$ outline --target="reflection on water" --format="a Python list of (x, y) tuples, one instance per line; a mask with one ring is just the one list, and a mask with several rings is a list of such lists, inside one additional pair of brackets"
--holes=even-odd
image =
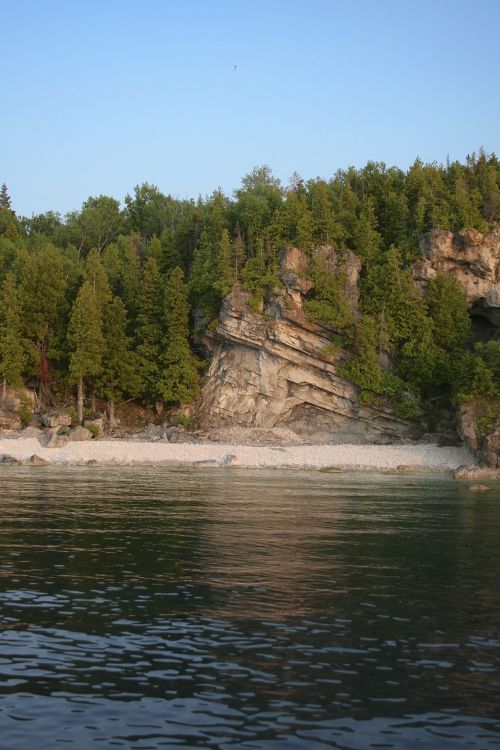
[(93, 747), (159, 748), (163, 747), (244, 748), (500, 748), (500, 492), (472, 496), (464, 486), (447, 478), (224, 470), (108, 468), (2, 467), (0, 542), (0, 750), (53, 749), (60, 742), (82, 750)]

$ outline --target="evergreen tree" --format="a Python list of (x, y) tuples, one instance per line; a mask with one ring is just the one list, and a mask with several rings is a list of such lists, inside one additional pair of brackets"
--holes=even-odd
[(464, 292), (455, 278), (440, 274), (430, 281), (425, 297), (429, 313), (433, 323), (435, 344), (445, 351), (450, 352), (457, 351), (463, 348), (471, 333), (471, 321)]
[(30, 253), (24, 247), (18, 253), (15, 265), (16, 273), (19, 283), (19, 294), (21, 303), (24, 334), (31, 343), (32, 362), (30, 370), (36, 376), (39, 383), (41, 403), (48, 394), (52, 378), (50, 360), (62, 356), (65, 345), (65, 335), (67, 303), (66, 295), (67, 279), (61, 254), (53, 244), (46, 244)]
[(245, 247), (239, 225), (237, 225), (233, 239), (231, 248), (232, 264), (234, 272), (235, 281), (238, 281), (241, 269), (243, 265), (245, 257)]
[(187, 291), (182, 270), (176, 267), (168, 277), (165, 292), (165, 325), (167, 332), (165, 347), (161, 361), (162, 368), (159, 384), (159, 392), (165, 403), (185, 403), (193, 399), (198, 394), (198, 380), (197, 363), (189, 347), (188, 336), (189, 307), (187, 299)]
[(305, 303), (305, 309), (314, 321), (336, 331), (344, 331), (350, 328), (353, 321), (352, 312), (348, 304), (345, 293), (346, 278), (343, 260), (339, 253), (333, 258), (328, 259), (326, 254), (320, 247), (314, 254), (311, 266), (311, 277), (314, 283), (313, 297)]
[(153, 402), (159, 395), (160, 360), (164, 335), (162, 282), (155, 258), (148, 258), (143, 269), (137, 307), (138, 308), (136, 334), (136, 344), (137, 364), (141, 394), (148, 402)]
[(102, 360), (105, 344), (103, 333), (102, 316), (102, 309), (96, 292), (91, 282), (87, 279), (83, 284), (73, 305), (68, 328), (68, 343), (70, 352), (69, 365), (69, 374), (70, 382), (77, 384), (78, 392), (78, 422), (82, 424), (83, 418), (84, 381), (89, 378), (93, 378), (99, 375), (102, 369)]
[(217, 250), (216, 245), (211, 239), (207, 230), (202, 230), (199, 245), (195, 254), (189, 281), (189, 293), (195, 309), (204, 319), (208, 324), (217, 316), (220, 308), (220, 298), (217, 292), (216, 285), (218, 278)]
[(8, 273), (0, 288), (0, 378), (2, 378), (1, 405), (5, 399), (7, 383), (15, 387), (22, 385), (22, 377), (26, 361), (26, 355), (22, 336), (21, 313), (21, 308), (15, 279), (12, 273)]
[(126, 333), (127, 316), (124, 303), (118, 297), (113, 297), (106, 309), (103, 323), (104, 345), (102, 360), (102, 367), (98, 380), (99, 393), (108, 400), (109, 425), (114, 427), (115, 421), (115, 402), (126, 393), (135, 396), (139, 391), (139, 380), (135, 370), (136, 361), (131, 350), (131, 340)]
[(373, 199), (368, 195), (362, 202), (359, 217), (353, 231), (353, 248), (365, 264), (372, 264), (379, 256), (383, 239), (377, 229), (377, 221)]
[(11, 211), (11, 201), (10, 197), (8, 193), (7, 184), (3, 183), (0, 189), (0, 209), (6, 209)]
[(334, 211), (331, 191), (324, 180), (317, 179), (308, 183), (309, 192), (311, 207), (311, 218), (313, 238), (314, 242), (318, 244), (337, 244), (342, 238), (343, 234), (342, 230), (337, 221)]
[(85, 269), (85, 278), (91, 285), (95, 293), (98, 304), (102, 312), (112, 299), (112, 292), (108, 277), (99, 252), (95, 247), (89, 253), (86, 260)]
[(221, 298), (229, 294), (236, 280), (236, 273), (231, 261), (231, 257), (232, 253), (230, 236), (228, 230), (224, 229), (220, 237), (217, 248), (217, 256), (216, 265), (217, 275), (213, 285)]

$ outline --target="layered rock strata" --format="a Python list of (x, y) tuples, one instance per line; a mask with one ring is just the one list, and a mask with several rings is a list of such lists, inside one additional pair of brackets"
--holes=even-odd
[(465, 294), (472, 313), (487, 319), (496, 326), (500, 325), (500, 227), (496, 227), (492, 232), (484, 235), (474, 229), (465, 229), (455, 233), (436, 229), (423, 236), (420, 243), (422, 258), (414, 264), (413, 273), (415, 281), (421, 288), (425, 288), (429, 281), (439, 273), (444, 273), (457, 279)]
[[(285, 425), (312, 442), (355, 443), (386, 443), (413, 440), (419, 437), (420, 431), (415, 425), (397, 418), (389, 408), (376, 409), (358, 402), (359, 389), (338, 374), (338, 366), (342, 359), (342, 353), (331, 357), (331, 340), (323, 329), (310, 321), (302, 308), (303, 297), (311, 288), (311, 283), (307, 278), (307, 259), (298, 249), (289, 247), (281, 258), (281, 278), (285, 288), (270, 294), (260, 315), (250, 308), (251, 296), (238, 284), (224, 302), (219, 327), (209, 341), (213, 360), (196, 410), (201, 427), (241, 426), (267, 428)], [(357, 305), (356, 291), (359, 262), (349, 264), (350, 305)], [(333, 262), (333, 251), (329, 249), (329, 260)]]

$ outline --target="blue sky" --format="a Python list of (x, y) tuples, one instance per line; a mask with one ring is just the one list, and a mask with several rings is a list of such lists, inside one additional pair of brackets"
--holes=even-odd
[(378, 160), (406, 168), (418, 154), (424, 161), (460, 159), (480, 147), (500, 153), (500, 109), (499, 0), (323, 0), (171, 1), (85, 0), (0, 0), (2, 31), (2, 106), (0, 110), (0, 182), (7, 182), (16, 212), (27, 215), (51, 209), (63, 212), (79, 207), (89, 195), (109, 194), (119, 199), (146, 180), (177, 197), (204, 196), (219, 186), (230, 194), (254, 166), (267, 163), (285, 183), (295, 169), (304, 177), (329, 177), (339, 168)]

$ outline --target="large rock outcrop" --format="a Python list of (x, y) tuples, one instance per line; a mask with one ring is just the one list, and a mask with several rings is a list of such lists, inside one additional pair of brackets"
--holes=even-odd
[(486, 318), (496, 326), (500, 325), (500, 227), (496, 227), (492, 232), (484, 235), (474, 229), (464, 229), (458, 232), (453, 232), (436, 229), (423, 236), (420, 245), (423, 258), (414, 264), (413, 273), (416, 282), (423, 289), (437, 273), (444, 273), (457, 279), (465, 294), (472, 313)]
[[(219, 327), (208, 343), (214, 357), (196, 410), (201, 427), (237, 426), (266, 428), (286, 425), (310, 441), (370, 443), (386, 443), (415, 439), (420, 432), (415, 425), (395, 417), (389, 408), (373, 408), (358, 402), (358, 388), (338, 374), (338, 365), (342, 358), (342, 353), (332, 357), (330, 339), (322, 329), (310, 321), (302, 308), (303, 297), (312, 287), (307, 277), (308, 263), (303, 253), (295, 248), (286, 248), (281, 259), (281, 278), (285, 287), (268, 295), (261, 314), (252, 313), (249, 294), (238, 284), (224, 302)], [(357, 278), (359, 274), (359, 260), (355, 256), (344, 261), (348, 267), (348, 283), (352, 293), (349, 298), (353, 308), (357, 306)], [(322, 248), (321, 252), (327, 252), (329, 263), (335, 263), (334, 250)]]

